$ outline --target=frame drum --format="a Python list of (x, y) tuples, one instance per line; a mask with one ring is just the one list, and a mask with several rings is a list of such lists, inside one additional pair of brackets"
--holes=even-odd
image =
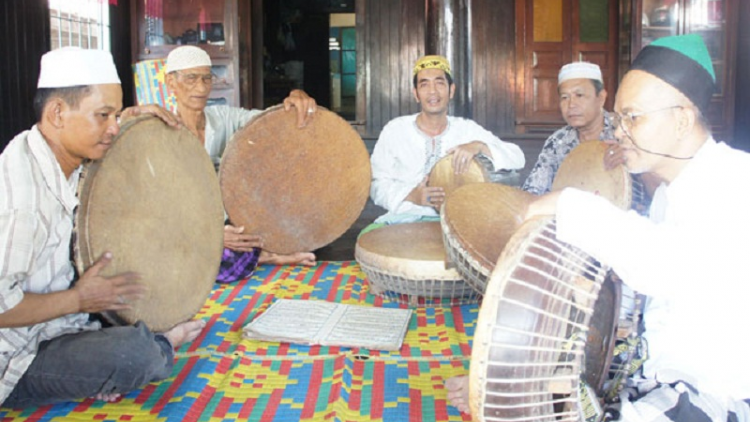
[(551, 218), (536, 218), (527, 221), (519, 228), (507, 245), (492, 274), (478, 318), (470, 366), (469, 389), (471, 413), (475, 421), (579, 421), (580, 374), (584, 371), (584, 350), (588, 341), (589, 325), (607, 268), (583, 252), (557, 240), (555, 221)]
[(375, 229), (360, 236), (355, 247), (355, 258), (366, 275), (370, 284), (371, 292), (385, 298), (403, 303), (427, 305), (434, 302), (438, 304), (443, 299), (448, 299), (455, 303), (476, 303), (478, 298), (472, 288), (465, 283), (455, 269), (446, 269), (445, 252), (438, 222), (417, 222), (389, 225)]
[(603, 159), (608, 147), (606, 143), (599, 141), (587, 141), (581, 143), (568, 154), (561, 164), (555, 176), (551, 190), (555, 191), (570, 187), (594, 193), (607, 199), (615, 205), (623, 209), (630, 209), (633, 197), (632, 179), (626, 168), (622, 165), (608, 171), (604, 169)]
[(449, 260), (454, 264), (466, 282), (480, 294), (484, 293), (490, 275), (507, 242), (522, 222), (529, 202), (535, 199), (533, 195), (514, 187), (499, 184), (481, 183), (461, 187), (448, 197), (441, 208), (441, 223), (444, 243)]
[(433, 187), (442, 187), (445, 193), (446, 197), (456, 189), (464, 185), (476, 183), (491, 182), (491, 176), (493, 168), (492, 162), (486, 157), (482, 155), (475, 156), (469, 163), (467, 171), (461, 174), (455, 174), (452, 163), (453, 153), (440, 159), (435, 165), (431, 171), (428, 180), (427, 185)]
[(223, 245), (223, 212), (219, 187), (213, 164), (198, 140), (186, 128), (172, 129), (156, 117), (140, 117), (125, 123), (104, 158), (89, 164), (80, 186), (80, 203), (76, 218), (76, 263), (81, 274), (106, 251), (112, 251), (113, 259), (101, 274), (107, 276), (133, 271), (141, 275), (140, 282), (149, 287), (143, 299), (133, 303), (131, 310), (104, 313), (105, 318), (116, 325), (131, 324), (141, 320), (158, 333), (193, 317), (205, 302), (214, 284), (221, 260)]
[(297, 127), (295, 112), (285, 112), (282, 106), (275, 106), (255, 117), (236, 133), (227, 146), (221, 162), (219, 176), (224, 206), (233, 226), (244, 226), (246, 233), (262, 235), (265, 250), (283, 254), (315, 250), (330, 243), (340, 236), (356, 221), (363, 209), (369, 194), (371, 175), (369, 155), (363, 142), (352, 126), (334, 113), (319, 106), (313, 120), (303, 129)]

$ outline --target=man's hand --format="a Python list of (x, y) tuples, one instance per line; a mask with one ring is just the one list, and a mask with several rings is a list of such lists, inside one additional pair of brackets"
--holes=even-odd
[(445, 199), (445, 193), (442, 187), (428, 187), (427, 184), (428, 179), (426, 176), (421, 183), (411, 191), (409, 195), (404, 199), (418, 205), (424, 206), (428, 206), (439, 209)]
[(239, 252), (250, 252), (255, 248), (262, 248), (263, 244), (261, 236), (257, 235), (244, 234), (244, 227), (235, 227), (231, 225), (226, 225), (224, 229), (224, 247)]
[(103, 277), (98, 274), (112, 261), (112, 253), (106, 252), (85, 272), (72, 289), (77, 294), (79, 312), (94, 313), (105, 311), (112, 311), (125, 310), (131, 308), (130, 303), (142, 298), (147, 288), (137, 282), (140, 276), (131, 272), (125, 273), (110, 277)]
[(625, 158), (624, 151), (616, 141), (608, 141), (603, 141), (609, 145), (604, 155), (604, 166), (605, 170), (610, 170), (616, 167), (625, 163)]
[(301, 128), (305, 127), (308, 123), (312, 121), (314, 113), (317, 109), (316, 101), (302, 90), (296, 89), (291, 91), (288, 97), (283, 100), (284, 111), (289, 111), (293, 106), (296, 110), (298, 127)]
[(486, 144), (480, 141), (474, 141), (469, 143), (457, 146), (448, 150), (446, 154), (453, 154), (452, 164), (454, 169), (454, 174), (463, 174), (468, 170), (470, 162), (474, 156), (480, 153), (490, 156), (491, 154)]
[(175, 128), (181, 125), (182, 123), (180, 119), (172, 113), (158, 105), (154, 104), (148, 104), (150, 105), (145, 105), (129, 107), (123, 110), (120, 115), (120, 121), (124, 122), (129, 119), (140, 115), (149, 114), (157, 117), (164, 121), (168, 125)]

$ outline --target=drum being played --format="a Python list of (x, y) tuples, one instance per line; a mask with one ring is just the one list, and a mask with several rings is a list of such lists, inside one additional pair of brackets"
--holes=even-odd
[(133, 271), (140, 274), (140, 282), (148, 287), (145, 297), (131, 304), (132, 309), (103, 314), (111, 323), (119, 325), (143, 321), (154, 331), (164, 331), (194, 316), (205, 302), (214, 284), (222, 256), (224, 215), (218, 181), (212, 164), (199, 141), (185, 128), (173, 129), (155, 117), (141, 117), (125, 123), (104, 158), (88, 165), (79, 192), (80, 203), (76, 218), (76, 263), (81, 274), (106, 251), (112, 252), (113, 260), (100, 274), (107, 276)]
[(585, 253), (556, 239), (556, 223), (550, 218), (536, 218), (527, 221), (518, 229), (507, 245), (492, 274), (478, 318), (471, 359), (469, 382), (469, 404), (474, 421), (579, 421), (580, 374), (591, 369), (583, 366), (591, 319), (607, 268)]
[(243, 128), (235, 134), (227, 146), (220, 165), (220, 183), (224, 205), (232, 225), (245, 227), (245, 232), (262, 236), (265, 250), (283, 254), (314, 250), (326, 245), (342, 235), (358, 218), (368, 198), (371, 178), (369, 155), (363, 141), (351, 125), (334, 113), (319, 106), (311, 122), (304, 128), (297, 128), (296, 113), (284, 111), (281, 105), (270, 109), (255, 117)]
[(463, 186), (447, 198), (441, 209), (441, 224), (446, 252), (450, 261), (454, 264), (464, 280), (480, 294), (484, 293), (490, 275), (507, 242), (523, 221), (527, 206), (534, 196), (517, 188), (499, 184), (482, 183)]
[(561, 164), (555, 176), (551, 189), (555, 191), (570, 187), (594, 193), (607, 199), (615, 205), (623, 209), (630, 209), (633, 202), (633, 183), (630, 175), (624, 166), (619, 166), (610, 170), (604, 169), (604, 155), (609, 147), (606, 143), (599, 141), (588, 141), (581, 143), (568, 154)]
[(445, 252), (439, 222), (417, 222), (384, 226), (362, 234), (357, 241), (355, 252), (355, 258), (366, 275), (370, 285), (371, 292), (392, 301), (416, 305), (428, 305), (476, 303), (478, 298), (473, 289), (465, 283), (456, 270), (446, 268)]
[(449, 154), (438, 161), (432, 169), (428, 179), (427, 185), (431, 187), (442, 187), (445, 193), (446, 197), (455, 190), (460, 187), (469, 184), (491, 182), (491, 175), (494, 167), (491, 161), (486, 157), (482, 155), (476, 155), (468, 164), (468, 168), (464, 173), (456, 174), (453, 165), (453, 154)]

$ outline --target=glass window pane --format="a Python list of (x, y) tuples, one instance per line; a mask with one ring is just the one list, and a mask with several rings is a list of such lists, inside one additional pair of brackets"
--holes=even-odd
[(342, 51), (342, 73), (347, 74), (356, 73), (356, 51)]
[(355, 97), (356, 93), (356, 75), (342, 75), (342, 97)]
[(533, 34), (534, 42), (561, 42), (563, 39), (563, 31), (562, 4), (562, 0), (534, 0), (533, 5)]
[(580, 14), (579, 21), (580, 25), (579, 32), (581, 42), (590, 43), (608, 43), (609, 27), (608, 0), (579, 0), (579, 6)]
[(342, 50), (356, 50), (356, 28), (342, 28)]

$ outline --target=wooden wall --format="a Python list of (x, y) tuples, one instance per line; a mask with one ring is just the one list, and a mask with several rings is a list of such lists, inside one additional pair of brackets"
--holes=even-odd
[(471, 0), (472, 38), (472, 68), (473, 72), (472, 91), (472, 112), (474, 120), (503, 139), (515, 131), (515, 111), (514, 107), (515, 77), (515, 31), (514, 0)]
[(39, 73), (39, 61), (42, 54), (49, 50), (49, 13), (46, 0), (2, 0), (0, 4), (0, 71), (0, 144), (3, 150), (12, 138), (19, 133), (30, 128), (34, 123), (33, 100)]
[(362, 66), (357, 78), (366, 80), (365, 95), (367, 99), (365, 137), (376, 137), (384, 125), (393, 118), (419, 112), (419, 107), (412, 95), (412, 70), (416, 60), (425, 53), (425, 2), (410, 0), (364, 0), (364, 54), (361, 54)]

